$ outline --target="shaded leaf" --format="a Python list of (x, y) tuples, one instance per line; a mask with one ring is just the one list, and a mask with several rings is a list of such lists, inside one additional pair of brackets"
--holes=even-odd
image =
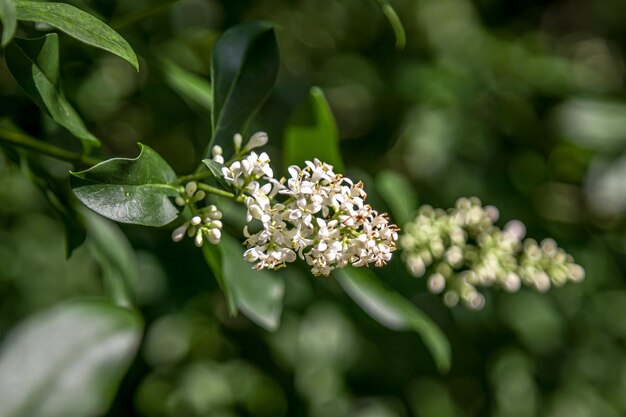
[(106, 24), (95, 17), (75, 7), (65, 3), (41, 2), (17, 0), (16, 4), (17, 20), (48, 24), (87, 44), (110, 52), (122, 58), (139, 70), (139, 66), (137, 57), (127, 41)]
[(394, 171), (386, 170), (379, 173), (376, 177), (375, 185), (378, 192), (389, 206), (398, 224), (403, 225), (412, 220), (412, 214), (417, 210), (418, 202), (417, 195), (410, 183), (404, 176)]
[(85, 209), (83, 213), (88, 234), (87, 239), (89, 250), (100, 266), (106, 290), (116, 305), (123, 307), (129, 307), (133, 305), (134, 295), (134, 290), (139, 279), (137, 262), (134, 250), (127, 238), (117, 225), (96, 214)]
[(375, 274), (368, 270), (348, 267), (334, 272), (334, 276), (347, 294), (366, 312), (373, 318), (386, 327), (395, 330), (413, 330), (421, 336), (426, 346), (433, 356), (439, 370), (443, 372), (449, 370), (451, 360), (450, 346), (448, 340), (438, 326), (427, 316), (413, 304), (399, 294), (383, 286)]
[(87, 207), (100, 214), (115, 221), (150, 226), (162, 226), (177, 218), (178, 210), (168, 198), (178, 196), (177, 177), (173, 170), (161, 156), (146, 145), (139, 144), (141, 151), (137, 158), (115, 158), (102, 162), (87, 170), (71, 173), (71, 185), (76, 195)]
[(223, 178), (223, 174), (221, 170), (224, 166), (212, 159), (205, 159), (202, 161), (204, 165), (206, 165), (209, 170), (212, 174), (217, 180), (225, 189), (229, 189), (230, 187)]
[(344, 167), (339, 146), (339, 135), (337, 126), (327, 101), (321, 89), (313, 87), (304, 101), (296, 110), (291, 118), (285, 131), (284, 146), (284, 158), (286, 166), (293, 165), (303, 166), (305, 161), (317, 158), (334, 166), (336, 172), (344, 172)]
[(59, 84), (59, 53), (58, 36), (54, 34), (49, 34), (41, 38), (33, 39), (16, 39), (7, 47), (5, 52), (7, 65), (16, 81), (29, 97), (43, 110), (80, 140), (85, 148), (99, 146), (100, 142), (93, 134), (89, 132), (78, 114), (64, 96)]
[(0, 46), (4, 47), (11, 41), (14, 35), (17, 25), (15, 5), (13, 0), (0, 0), (0, 22), (2, 25), (2, 32), (0, 35)]
[(164, 58), (159, 58), (160, 69), (165, 81), (171, 89), (175, 91), (190, 107), (196, 107), (201, 111), (208, 113), (212, 112), (213, 102), (213, 90), (210, 82), (199, 76), (182, 68), (173, 62)]
[(202, 246), (203, 254), (208, 265), (214, 274), (220, 287), (224, 293), (226, 299), (228, 311), (231, 316), (236, 316), (238, 311), (235, 297), (231, 285), (224, 279), (222, 247), (210, 244), (206, 244)]
[(223, 235), (220, 244), (216, 246), (205, 245), (204, 251), (205, 257), (225, 293), (231, 315), (236, 314), (237, 310), (262, 327), (273, 332), (278, 328), (282, 311), (285, 285), (281, 277), (277, 274), (266, 271), (257, 271), (252, 269), (251, 264), (244, 259), (241, 244), (235, 239), (227, 235)]
[(142, 325), (140, 317), (132, 311), (116, 307), (101, 301), (82, 301), (66, 303), (36, 315), (24, 321), (7, 336), (0, 350), (0, 415), (15, 417), (85, 417), (104, 414), (111, 404), (114, 394), (136, 351), (142, 334)]
[(271, 24), (260, 22), (252, 22), (228, 29), (217, 41), (212, 56), (211, 68), (213, 87), (213, 111), (212, 115), (213, 137), (205, 153), (205, 157), (210, 157), (210, 150), (213, 145), (221, 145), (227, 157), (233, 153), (234, 147), (232, 140), (235, 133), (244, 133), (248, 124), (270, 93), (277, 78), (279, 66), (279, 53), (275, 31)]

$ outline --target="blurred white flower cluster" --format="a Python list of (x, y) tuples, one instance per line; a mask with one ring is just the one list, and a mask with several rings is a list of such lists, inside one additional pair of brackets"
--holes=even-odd
[[(290, 179), (275, 180), (268, 155), (251, 152), (244, 157), (222, 168), (223, 179), (237, 190), (239, 197), (245, 197), (248, 224), (244, 230), (247, 249), (244, 256), (257, 269), (278, 269), (299, 257), (309, 264), (314, 275), (329, 275), (332, 270), (350, 265), (363, 266), (371, 263), (380, 267), (390, 260), (398, 238), (397, 227), (390, 223), (385, 214), (380, 214), (365, 203), (366, 195), (362, 185), (333, 172), (333, 167), (318, 160), (307, 161), (304, 169), (293, 165), (289, 169)], [(258, 133), (252, 137), (244, 149), (248, 151), (265, 143), (268, 137)], [(235, 136), (235, 149), (240, 147), (240, 137)]]
[(477, 287), (499, 287), (509, 292), (515, 292), (524, 284), (543, 292), (554, 286), (560, 286), (569, 281), (581, 281), (586, 273), (582, 267), (574, 263), (572, 256), (560, 249), (552, 239), (546, 239), (539, 245), (532, 239), (524, 240), (525, 228), (521, 222), (515, 220), (508, 223), (501, 229), (494, 225), (500, 215), (494, 206), (483, 207), (477, 198), (462, 198), (457, 201), (455, 208), (446, 211), (423, 205), (414, 220), (408, 224), (399, 242), (408, 269), (414, 276), (421, 277), (429, 270), (428, 285), (430, 292), (444, 294), (444, 302), (451, 307), (460, 302), (472, 309), (481, 309), (486, 301)]

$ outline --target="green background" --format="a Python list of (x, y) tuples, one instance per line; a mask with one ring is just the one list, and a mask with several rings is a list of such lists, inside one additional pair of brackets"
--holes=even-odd
[[(236, 24), (258, 19), (276, 23), (282, 63), (278, 84), (250, 130), (266, 130), (271, 138), (266, 150), (280, 167), (283, 132), (291, 114), (315, 84), (325, 93), (338, 124), (342, 153), (349, 177), (364, 180), (373, 205), (387, 207), (376, 188), (380, 172), (395, 171), (410, 181), (420, 203), (447, 208), (460, 196), (476, 196), (500, 209), (502, 223), (515, 218), (525, 222), (530, 237), (553, 237), (587, 269), (587, 280), (541, 295), (526, 289), (511, 295), (488, 290), (485, 310), (478, 312), (446, 308), (438, 297), (427, 293), (423, 280), (410, 277), (397, 255), (388, 267), (376, 271), (379, 277), (423, 309), (440, 325), (452, 344), (452, 370), (441, 376), (418, 335), (384, 329), (351, 302), (333, 279), (313, 278), (301, 264), (282, 271), (287, 286), (281, 327), (271, 334), (242, 317), (230, 318), (222, 293), (193, 242), (172, 243), (170, 227), (155, 229), (123, 225), (138, 263), (136, 299), (147, 326), (143, 342), (113, 401), (109, 416), (320, 416), (390, 417), (394, 416), (607, 417), (626, 415), (626, 237), (624, 220), (626, 211), (626, 10), (623, 0), (510, 2), (503, 0), (392, 0), (407, 33), (406, 49), (396, 49), (394, 33), (376, 0), (182, 0), (169, 5), (143, 0), (68, 2), (101, 18), (119, 31), (140, 56), (140, 72), (119, 58), (60, 35), (62, 84), (66, 95), (92, 132), (103, 141), (102, 155), (137, 156), (137, 140), (157, 150), (181, 176), (195, 170), (210, 132), (210, 115), (201, 96), (193, 100), (173, 88), (171, 71), (156, 56), (208, 80), (212, 47), (219, 33)], [(0, 156), (0, 338), (27, 316), (69, 298), (103, 295), (102, 270), (94, 254), (82, 246), (66, 261), (63, 225), (43, 195), (7, 157)], [(31, 135), (76, 150), (78, 143), (46, 116), (21, 92), (2, 59), (0, 63), (0, 117), (9, 117)], [(67, 180), (68, 165), (45, 159), (40, 162), (62, 182)], [(19, 36), (42, 36), (46, 28), (20, 24)]]

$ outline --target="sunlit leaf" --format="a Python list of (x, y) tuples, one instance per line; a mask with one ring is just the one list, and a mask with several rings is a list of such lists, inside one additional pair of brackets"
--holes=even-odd
[(253, 270), (250, 263), (243, 258), (243, 251), (240, 243), (236, 239), (224, 234), (219, 245), (205, 248), (204, 251), (205, 257), (225, 293), (231, 314), (235, 314), (237, 309), (254, 322), (266, 329), (272, 331), (278, 328), (283, 307), (284, 283), (279, 275), (271, 272)]
[(13, 0), (0, 0), (0, 22), (2, 25), (2, 32), (0, 35), (0, 46), (5, 47), (11, 40), (15, 32), (17, 26), (15, 5)]
[(450, 368), (451, 356), (449, 342), (438, 326), (425, 314), (409, 301), (397, 293), (383, 286), (378, 279), (371, 271), (360, 268), (346, 268), (334, 271), (334, 276), (347, 294), (366, 312), (373, 318), (386, 327), (395, 330), (412, 330), (419, 334), (432, 355), (440, 371), (445, 372)]
[(389, 206), (392, 214), (395, 221), (401, 225), (408, 223), (412, 218), (412, 214), (418, 207), (417, 195), (410, 183), (404, 176), (394, 171), (387, 170), (379, 173), (376, 177), (376, 190)]
[(67, 303), (35, 315), (19, 325), (5, 338), (0, 351), (0, 416), (23, 417), (87, 417), (104, 414), (109, 407), (122, 377), (134, 356), (142, 334), (142, 325), (140, 317), (132, 311), (116, 307), (102, 301), (82, 301)]
[(59, 47), (57, 34), (49, 34), (41, 38), (33, 39), (16, 39), (8, 45), (5, 52), (7, 65), (16, 81), (25, 92), (41, 109), (47, 113), (58, 123), (64, 127), (80, 140), (85, 148), (99, 146), (100, 142), (93, 134), (88, 131), (80, 117), (65, 97), (59, 85)]
[(173, 62), (164, 58), (159, 58), (160, 68), (166, 83), (188, 104), (193, 107), (197, 107), (201, 111), (208, 113), (212, 112), (213, 102), (213, 90), (210, 82), (201, 77), (182, 68)]
[(106, 24), (93, 16), (71, 5), (63, 3), (27, 1), (21, 0), (16, 0), (17, 20), (48, 24), (85, 43), (112, 53), (127, 61), (138, 70), (139, 66), (137, 57), (127, 41)]
[(84, 171), (73, 172), (71, 178), (71, 185), (77, 197), (89, 208), (106, 217), (119, 222), (138, 224), (149, 226), (162, 226), (174, 220), (178, 214), (178, 210), (168, 198), (178, 196), (177, 179), (176, 174), (163, 158), (148, 146), (140, 144), (141, 152), (137, 158), (112, 158)]
[[(279, 53), (275, 31), (271, 24), (261, 22), (252, 22), (228, 29), (217, 41), (213, 51), (211, 67), (213, 87), (213, 111), (212, 115), (213, 137), (210, 145), (220, 145), (229, 157), (232, 153), (234, 148), (232, 140), (235, 133), (244, 133), (248, 124), (270, 93), (277, 78), (279, 66)], [(206, 150), (205, 157), (209, 157), (211, 146)]]
[(116, 304), (123, 307), (129, 307), (133, 305), (134, 291), (139, 280), (137, 263), (134, 250), (127, 239), (118, 226), (98, 215), (85, 209), (84, 216), (88, 234), (87, 241), (91, 253), (97, 261), (102, 271), (103, 280), (107, 291)]
[(284, 148), (284, 160), (286, 166), (293, 165), (303, 166), (305, 161), (317, 158), (334, 166), (336, 172), (344, 172), (344, 166), (341, 156), (339, 145), (339, 135), (336, 123), (324, 94), (319, 88), (313, 87), (305, 100), (296, 110), (285, 131)]

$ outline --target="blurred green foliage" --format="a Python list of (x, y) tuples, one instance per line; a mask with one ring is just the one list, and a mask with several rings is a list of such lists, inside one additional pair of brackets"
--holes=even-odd
[[(522, 219), (532, 237), (552, 236), (587, 269), (586, 281), (540, 295), (523, 289), (517, 294), (487, 293), (487, 307), (479, 313), (447, 308), (425, 290), (425, 281), (409, 277), (398, 257), (377, 275), (428, 313), (452, 342), (452, 371), (441, 376), (418, 335), (385, 330), (354, 305), (332, 279), (315, 279), (296, 267), (281, 272), (286, 284), (282, 322), (276, 333), (266, 332), (242, 317), (230, 318), (225, 299), (199, 253), (189, 242), (173, 246), (169, 230), (122, 226), (132, 245), (138, 273), (134, 295), (147, 324), (142, 347), (115, 395), (109, 416), (377, 416), (612, 417), (626, 414), (626, 125), (625, 77), (626, 11), (621, 0), (508, 2), (503, 0), (390, 0), (406, 30), (406, 48), (395, 49), (396, 36), (378, 1), (368, 0), (204, 0), (157, 1), (72, 0), (72, 4), (103, 19), (120, 32), (139, 55), (140, 73), (123, 60), (59, 35), (63, 91), (102, 146), (102, 153), (136, 157), (137, 140), (159, 151), (180, 175), (190, 173), (201, 159), (211, 124), (206, 91), (211, 52), (218, 34), (234, 24), (260, 19), (276, 23), (283, 63), (276, 88), (252, 125), (268, 132), (273, 159), (279, 158), (286, 123), (314, 85), (321, 86), (338, 123), (342, 154), (351, 176), (365, 180), (371, 200), (390, 207), (411, 204), (374, 188), (400, 174), (424, 203), (448, 208), (459, 196), (474, 195), (499, 208), (503, 219)], [(0, 160), (0, 339), (28, 316), (69, 298), (100, 296), (120, 272), (102, 260), (92, 241), (65, 260), (62, 222), (42, 193), (13, 162), (16, 156), (8, 151)], [(5, 61), (0, 59), (0, 117), (9, 117), (29, 134), (70, 149), (78, 146), (64, 129), (39, 113), (9, 74)], [(70, 165), (36, 157), (36, 162), (59, 179), (64, 177)], [(16, 36), (36, 38), (51, 28), (21, 24)]]

